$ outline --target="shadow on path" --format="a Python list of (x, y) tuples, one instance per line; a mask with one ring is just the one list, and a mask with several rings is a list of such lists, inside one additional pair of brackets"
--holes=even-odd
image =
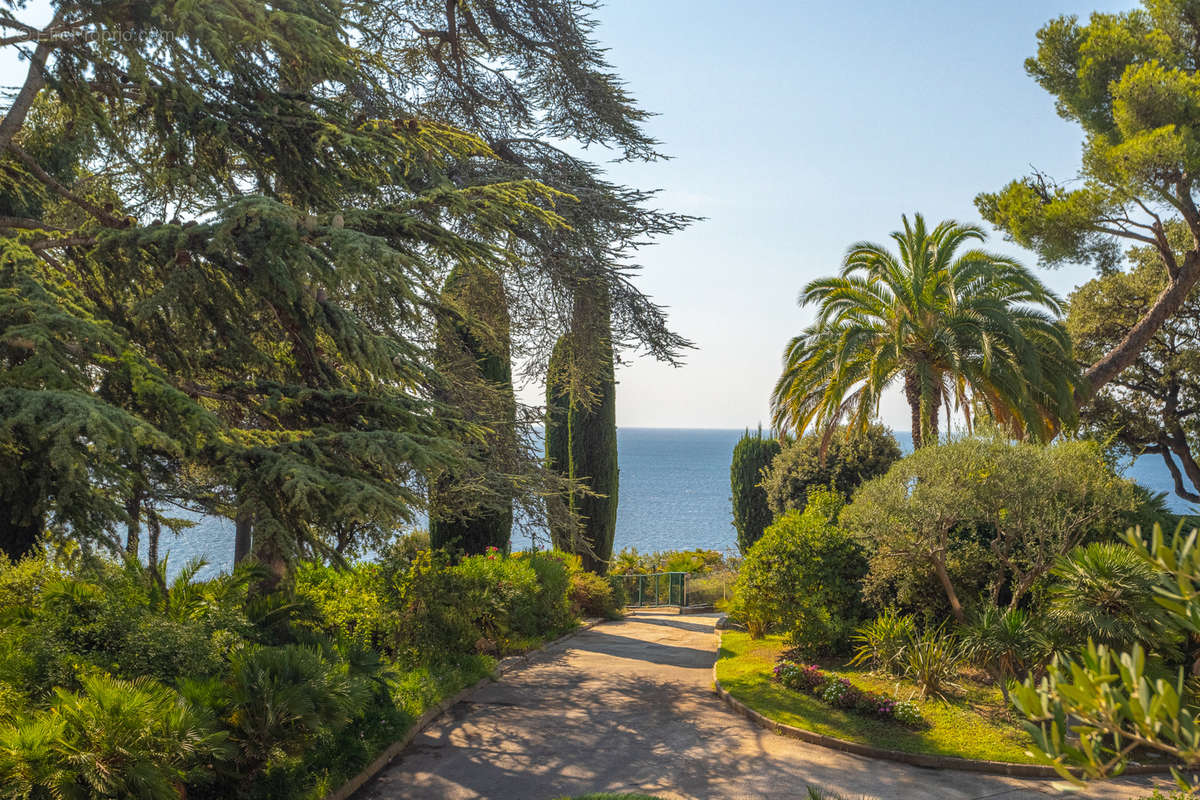
[[(712, 693), (710, 669), (716, 657), (712, 619), (691, 618), (686, 624), (672, 616), (647, 617), (645, 612), (583, 632), (478, 690), (414, 740), (413, 745), (356, 796), (360, 800), (540, 800), (596, 792), (639, 792), (672, 799), (805, 798), (808, 784), (858, 798), (941, 800), (1042, 800), (1060, 793), (1054, 784), (948, 771), (930, 770), (843, 754), (772, 734), (729, 712)], [(1128, 783), (1073, 796), (1128, 800), (1139, 792)]]

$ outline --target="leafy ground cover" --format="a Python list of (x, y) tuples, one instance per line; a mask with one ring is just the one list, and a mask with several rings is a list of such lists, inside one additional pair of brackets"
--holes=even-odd
[(899, 751), (1021, 763), (1038, 763), (1029, 750), (1032, 742), (1004, 706), (999, 690), (967, 683), (945, 698), (921, 699), (913, 686), (885, 679), (858, 668), (821, 664), (828, 672), (853, 679), (854, 684), (870, 691), (897, 694), (916, 703), (929, 728), (914, 731), (891, 721), (870, 718), (830, 706), (812, 696), (788, 689), (771, 679), (776, 660), (786, 647), (783, 636), (771, 636), (755, 641), (746, 633), (728, 631), (723, 636), (716, 673), (723, 687), (738, 700), (775, 721), (841, 739)]

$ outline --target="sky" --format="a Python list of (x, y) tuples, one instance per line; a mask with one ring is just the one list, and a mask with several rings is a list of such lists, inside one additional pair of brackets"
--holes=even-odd
[[(651, 164), (610, 164), (609, 175), (628, 185), (661, 188), (660, 206), (707, 219), (643, 251), (640, 287), (669, 308), (674, 328), (697, 344), (680, 369), (641, 358), (618, 369), (617, 424), (632, 427), (750, 428), (769, 421), (769, 398), (786, 344), (812, 317), (796, 305), (797, 294), (806, 281), (836, 272), (847, 245), (862, 240), (882, 241), (901, 225), (901, 215), (918, 211), (934, 222), (946, 218), (981, 223), (972, 198), (1028, 173), (1031, 165), (1059, 179), (1077, 174), (1082, 139), (1077, 128), (1056, 115), (1052, 98), (1025, 73), (1023, 61), (1035, 51), (1037, 29), (1058, 15), (1127, 10), (1133, 2), (1027, 0), (987, 3), (970, 0), (733, 3), (714, 0), (610, 0), (597, 11), (597, 37), (640, 105), (657, 114), (647, 126), (672, 160)], [(1063, 296), (1093, 273), (1084, 265), (1036, 272)], [(883, 422), (898, 430), (908, 430), (909, 413), (898, 391), (893, 391), (880, 408)], [(1037, 266), (1036, 257), (991, 232), (986, 246)]]

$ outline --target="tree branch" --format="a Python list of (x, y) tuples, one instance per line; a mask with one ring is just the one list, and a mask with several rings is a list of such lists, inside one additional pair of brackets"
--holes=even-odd
[(129, 220), (114, 215), (92, 202), (80, 197), (43, 170), (39, 164), (15, 142), (8, 143), (8, 149), (38, 180), (63, 197), (79, 206), (109, 227), (120, 228), (129, 228)]
[[(27, 114), (38, 94), (45, 84), (46, 77), (45, 68), (48, 57), (55, 45), (54, 40), (47, 35), (41, 38), (30, 59), (30, 66), (22, 86), (0, 123), (0, 151), (7, 148), (24, 123)], [(44, 33), (52, 31), (61, 20), (61, 10), (47, 27)]]

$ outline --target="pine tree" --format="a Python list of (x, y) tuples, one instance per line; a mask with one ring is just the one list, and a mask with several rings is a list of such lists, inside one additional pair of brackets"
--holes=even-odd
[(457, 188), (448, 175), (495, 156), (477, 137), (413, 115), (377, 115), (389, 89), (368, 68), (375, 56), (355, 46), (339, 8), (312, 1), (279, 8), (218, 1), (202, 7), (60, 6), (47, 28), (27, 34), (37, 46), (23, 86), (0, 123), (0, 359), (0, 459), (5, 459), (0, 491), (7, 513), (0, 529), (6, 551), (20, 552), (43, 527), (118, 548), (117, 527), (134, 522), (132, 497), (152, 504), (169, 496), (198, 509), (254, 520), (254, 553), (282, 576), (290, 560), (309, 553), (335, 554), (331, 538), (346, 525), (383, 534), (412, 519), (423, 476), (472, 464), (461, 442), (470, 426), (454, 408), (430, 400), (444, 384), (415, 334), (429, 325), (426, 287), (443, 262), (488, 266), (511, 258), (500, 245), (525, 216), (553, 226), (556, 193), (532, 181), (483, 181)]
[(431, 491), (430, 534), (432, 546), (471, 555), (485, 553), (490, 546), (508, 551), (513, 521), (512, 487), (503, 481), (514, 469), (517, 455), (515, 437), (516, 411), (512, 380), (507, 302), (502, 281), (497, 271), (484, 267), (458, 267), (451, 272), (443, 288), (442, 309), (438, 323), (435, 362), (441, 374), (454, 378), (450, 385), (455, 394), (445, 400), (469, 412), (472, 419), (487, 430), (466, 444), (487, 471), (446, 473), (435, 478)]
[(760, 537), (772, 520), (765, 490), (761, 485), (764, 473), (781, 449), (777, 439), (763, 436), (761, 425), (753, 435), (747, 430), (734, 447), (730, 469), (733, 518), (740, 553), (745, 554)]

